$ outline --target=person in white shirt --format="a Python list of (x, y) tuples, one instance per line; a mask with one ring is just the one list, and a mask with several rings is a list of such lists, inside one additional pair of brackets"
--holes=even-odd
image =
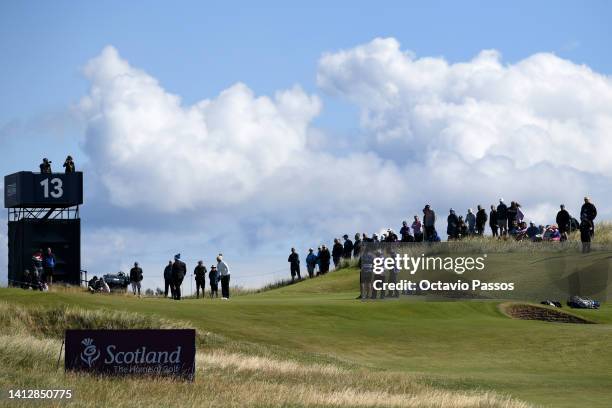
[(226, 300), (230, 297), (229, 289), (230, 277), (230, 272), (229, 268), (227, 264), (223, 259), (222, 255), (220, 253), (217, 259), (217, 270), (220, 277), (221, 284), (222, 298)]

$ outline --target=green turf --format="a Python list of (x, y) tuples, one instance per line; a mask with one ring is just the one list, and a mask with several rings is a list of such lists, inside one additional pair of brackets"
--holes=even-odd
[(612, 307), (606, 304), (599, 311), (583, 311), (578, 313), (598, 323), (586, 325), (525, 321), (510, 319), (500, 312), (498, 301), (467, 301), (429, 302), (416, 299), (396, 299), (379, 302), (354, 300), (358, 290), (358, 272), (354, 269), (344, 269), (319, 278), (259, 294), (234, 297), (230, 301), (190, 299), (179, 302), (165, 299), (94, 295), (83, 293), (38, 293), (16, 289), (0, 289), (0, 299), (12, 303), (46, 305), (66, 304), (92, 308), (121, 309), (191, 322), (196, 328), (220, 334), (234, 340), (274, 346), (289, 353), (321, 354), (340, 361), (372, 368), (407, 371), (421, 375), (434, 385), (454, 389), (490, 389), (528, 401), (553, 407), (570, 407), (578, 404), (593, 407), (609, 407), (612, 400)]

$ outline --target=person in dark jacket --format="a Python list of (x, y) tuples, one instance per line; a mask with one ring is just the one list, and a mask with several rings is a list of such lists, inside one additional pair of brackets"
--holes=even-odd
[(353, 250), (353, 257), (355, 258), (359, 258), (361, 254), (362, 245), (362, 241), (360, 233), (356, 233), (354, 237)]
[(497, 224), (499, 229), (499, 233), (500, 237), (507, 235), (508, 227), (508, 223), (507, 212), (508, 208), (504, 202), (503, 198), (500, 198), (499, 203), (497, 207)]
[(338, 238), (334, 239), (334, 244), (332, 248), (332, 257), (335, 268), (337, 269), (340, 263), (341, 258), (344, 252), (344, 250), (343, 246), (340, 242)]
[(402, 221), (402, 226), (399, 231), (401, 239), (401, 242), (414, 242), (414, 238), (410, 232), (410, 228), (407, 223), (407, 221)]
[(540, 232), (539, 228), (536, 226), (535, 226), (534, 222), (530, 222), (526, 232), (527, 237), (531, 240), (534, 241), (537, 239), (537, 236)]
[(492, 235), (494, 237), (499, 236), (498, 231), (499, 225), (498, 227), (497, 218), (497, 211), (494, 205), (491, 205), (491, 210), (489, 214), (489, 225), (491, 229)]
[(567, 233), (569, 232), (571, 217), (569, 213), (565, 208), (564, 204), (560, 204), (560, 210), (556, 216), (556, 223), (558, 227), (559, 231), (561, 235), (561, 241), (567, 240)]
[(476, 221), (476, 233), (481, 236), (484, 234), (485, 226), (488, 219), (488, 217), (486, 211), (479, 205), (477, 206)]
[[(384, 269), (381, 274), (372, 273), (370, 296), (371, 299), (376, 299), (378, 296), (381, 300), (385, 298), (385, 293), (384, 286), (386, 275), (386, 271)], [(378, 250), (376, 253), (376, 257), (382, 257), (382, 251)], [(375, 287), (381, 288), (378, 291)]]
[(53, 285), (53, 278), (56, 264), (56, 260), (55, 256), (52, 251), (51, 248), (47, 248), (47, 250), (43, 257), (43, 263), (44, 277), (43, 281), (49, 285)]
[(448, 239), (451, 240), (456, 239), (459, 237), (459, 233), (458, 226), (459, 220), (454, 210), (455, 209), (450, 208), (449, 214), (447, 218), (447, 231)]
[(317, 265), (318, 262), (317, 255), (314, 254), (314, 252), (313, 248), (309, 248), (307, 258), (306, 256), (306, 261), (307, 271), (310, 279), (314, 277), (315, 269)]
[(181, 286), (186, 273), (187, 268), (185, 263), (180, 260), (180, 253), (175, 255), (174, 259), (174, 263), (172, 265), (172, 277), (173, 295), (173, 299), (177, 300), (181, 300)]
[(511, 203), (509, 207), (508, 207), (506, 211), (507, 223), (508, 230), (511, 231), (515, 230), (517, 227), (517, 221), (518, 207), (516, 202), (512, 201), (511, 202)]
[(360, 299), (366, 299), (370, 297), (372, 293), (373, 264), (374, 260), (374, 257), (371, 253), (367, 252), (361, 256), (360, 281)]
[(205, 283), (207, 272), (207, 270), (203, 263), (201, 259), (197, 264), (197, 265), (194, 269), (194, 275), (196, 286), (196, 298), (199, 298), (200, 287), (202, 291), (202, 297), (205, 298)]
[(467, 213), (464, 219), (466, 226), (467, 224), (468, 231), (468, 235), (474, 235), (476, 231), (476, 217), (471, 208), (469, 208)]
[(331, 258), (331, 255), (329, 249), (325, 246), (327, 245), (322, 245), (321, 247), (321, 251), (318, 257), (319, 267), (319, 273), (322, 275), (326, 274), (329, 270)]
[(435, 213), (431, 208), (429, 204), (426, 204), (423, 210), (423, 216), (424, 238), (425, 241), (432, 241), (435, 234), (435, 227), (436, 217)]
[(43, 263), (43, 256), (42, 249), (40, 249), (32, 255), (32, 271), (30, 272), (32, 277), (36, 277), (38, 280), (42, 280), (42, 283), (46, 283), (45, 281)]
[(422, 224), (417, 215), (414, 215), (414, 220), (412, 224), (412, 230), (415, 242), (422, 242), (423, 240)]
[(468, 236), (468, 227), (465, 221), (464, 220), (463, 216), (460, 215), (458, 218), (457, 227), (459, 238), (462, 238)]
[(384, 241), (387, 242), (396, 242), (398, 241), (398, 237), (392, 229), (387, 229), (387, 232), (386, 237)]
[(73, 173), (75, 172), (75, 166), (73, 158), (69, 155), (68, 155), (63, 165), (66, 174)]
[(213, 298), (213, 295), (218, 298), (218, 283), (220, 279), (219, 274), (218, 274), (216, 265), (212, 265), (210, 268), (209, 275), (208, 273), (210, 288), (210, 297)]
[(346, 233), (343, 237), (344, 239), (343, 254), (343, 258), (349, 260), (351, 259), (354, 246), (353, 242), (349, 239), (349, 237)]
[(43, 157), (42, 162), (39, 166), (40, 170), (41, 173), (46, 174), (52, 174), (51, 165), (52, 162), (46, 158), (44, 158)]
[(298, 253), (295, 250), (295, 248), (291, 248), (291, 252), (288, 258), (288, 261), (290, 264), (291, 281), (294, 282), (295, 278), (296, 274), (299, 281), (300, 279), (301, 281), (300, 266), (300, 262)]
[(593, 223), (583, 216), (580, 226), (580, 233), (582, 245), (582, 253), (586, 253), (590, 252), (591, 248), (591, 243), (593, 232), (592, 233), (593, 227)]
[(172, 281), (172, 261), (169, 261), (168, 265), (165, 267), (164, 272), (164, 285), (165, 283), (164, 297), (168, 297), (169, 289), (170, 289), (171, 296), (174, 298), (173, 288)]
[(130, 271), (130, 281), (134, 295), (141, 297), (141, 282), (143, 279), (143, 271), (139, 266), (138, 262), (134, 262), (134, 266)]
[(591, 224), (591, 237), (594, 237), (594, 221), (597, 215), (596, 207), (592, 203), (589, 197), (584, 197), (584, 203), (581, 208), (581, 220), (584, 218), (588, 220)]

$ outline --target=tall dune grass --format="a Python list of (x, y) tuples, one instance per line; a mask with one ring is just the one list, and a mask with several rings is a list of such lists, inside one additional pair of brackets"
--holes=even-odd
[[(70, 327), (93, 328), (144, 328), (183, 327), (183, 323), (169, 323), (163, 320), (137, 314), (99, 310), (92, 311), (74, 308), (53, 308), (21, 307), (0, 303), (0, 386), (3, 390), (22, 388), (55, 389), (72, 389), (74, 394), (72, 405), (79, 407), (246, 407), (437, 407), (460, 408), (474, 407), (529, 408), (529, 404), (493, 393), (443, 390), (427, 384), (427, 380), (415, 375), (358, 368), (349, 368), (327, 363), (313, 363), (294, 361), (282, 356), (265, 356), (225, 350), (220, 347), (201, 345), (197, 355), (197, 374), (194, 383), (150, 378), (129, 378), (119, 379), (67, 373), (56, 367), (63, 329)], [(64, 406), (66, 401), (46, 401), (45, 406)], [(11, 406), (30, 406), (32, 402), (13, 400)], [(199, 343), (203, 336), (199, 333)]]

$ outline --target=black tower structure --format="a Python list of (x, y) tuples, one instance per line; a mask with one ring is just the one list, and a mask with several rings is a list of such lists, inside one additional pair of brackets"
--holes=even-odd
[(24, 271), (32, 268), (32, 255), (40, 249), (51, 248), (56, 258), (54, 280), (77, 285), (81, 283), (80, 229), (79, 205), (83, 204), (83, 172), (63, 173), (37, 173), (21, 171), (4, 177), (4, 198), (5, 206), (8, 210), (8, 285), (19, 285), (23, 281)]

